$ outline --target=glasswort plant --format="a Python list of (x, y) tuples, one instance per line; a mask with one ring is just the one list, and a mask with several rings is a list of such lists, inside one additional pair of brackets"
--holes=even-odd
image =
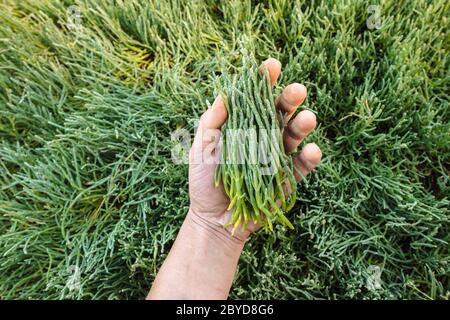
[(233, 226), (232, 233), (241, 224), (244, 230), (250, 220), (264, 227), (266, 231), (273, 229), (273, 220), (294, 229), (292, 223), (285, 217), (284, 213), (292, 209), (296, 200), (296, 184), (294, 175), (292, 159), (285, 154), (282, 140), (283, 132), (283, 127), (282, 115), (277, 113), (267, 70), (259, 72), (255, 58), (243, 51), (243, 70), (240, 76), (224, 74), (219, 92), (224, 97), (228, 111), (228, 119), (224, 127), (221, 161), (217, 167), (215, 177), (216, 188), (222, 181), (225, 191), (231, 200), (228, 210), (234, 209), (230, 220), (226, 227)]

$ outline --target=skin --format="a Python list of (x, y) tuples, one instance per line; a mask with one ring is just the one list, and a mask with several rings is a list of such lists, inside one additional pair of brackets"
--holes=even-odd
[[(206, 156), (218, 161), (219, 155), (214, 149), (210, 150), (212, 136), (219, 137), (221, 128), (227, 119), (227, 111), (223, 99), (219, 96), (208, 110), (201, 116), (199, 126), (190, 153), (189, 178), (190, 208), (177, 237), (150, 290), (147, 299), (227, 299), (230, 290), (239, 258), (246, 240), (250, 234), (258, 229), (258, 225), (250, 223), (244, 231), (239, 226), (232, 236), (230, 230), (223, 227), (229, 220), (231, 212), (227, 210), (229, 199), (221, 186), (214, 187), (214, 173), (216, 165), (215, 161), (199, 163), (193, 160)], [(311, 111), (303, 110), (293, 118), (291, 117), (307, 97), (307, 89), (303, 84), (293, 83), (285, 88), (280, 96), (275, 100), (276, 107), (285, 114), (284, 145), (288, 155), (295, 150), (307, 135), (316, 128), (316, 117)], [(297, 169), (295, 175), (298, 182), (318, 165), (322, 156), (320, 148), (313, 142), (304, 146), (300, 153), (294, 156), (293, 161)], [(269, 73), (272, 85), (275, 84), (281, 72), (281, 64), (277, 59), (270, 58), (263, 62)]]

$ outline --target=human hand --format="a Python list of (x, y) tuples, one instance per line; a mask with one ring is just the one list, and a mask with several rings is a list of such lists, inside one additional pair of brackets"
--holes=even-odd
[[(215, 187), (214, 182), (214, 175), (216, 166), (219, 161), (220, 154), (217, 149), (221, 129), (227, 118), (227, 111), (223, 98), (218, 96), (211, 107), (201, 116), (198, 129), (189, 155), (189, 184), (190, 204), (189, 215), (194, 222), (203, 226), (221, 232), (225, 231), (224, 226), (230, 219), (232, 210), (227, 210), (230, 201), (222, 185)], [(276, 108), (284, 114), (285, 128), (283, 136), (285, 152), (289, 154), (294, 151), (308, 134), (313, 131), (316, 126), (316, 117), (310, 110), (303, 110), (291, 119), (296, 110), (306, 100), (307, 92), (305, 86), (297, 83), (292, 83), (285, 88), (282, 93), (275, 101)], [(296, 168), (295, 177), (298, 182), (318, 165), (322, 156), (320, 148), (315, 143), (309, 143), (292, 159)], [(269, 74), (271, 85), (275, 84), (281, 72), (281, 64), (277, 59), (270, 58), (263, 63)], [(245, 230), (239, 227), (234, 231), (233, 238), (239, 241), (245, 240), (249, 234), (260, 227), (255, 223), (249, 222)], [(264, 68), (260, 67), (261, 73)]]
[[(230, 290), (239, 257), (249, 234), (260, 227), (254, 223), (249, 223), (244, 231), (240, 226), (232, 233), (224, 227), (230, 219), (231, 213), (228, 209), (230, 201), (221, 185), (215, 187), (214, 178), (216, 166), (219, 161), (220, 153), (218, 149), (221, 128), (227, 119), (227, 109), (222, 98), (218, 96), (212, 106), (201, 116), (198, 129), (189, 156), (189, 182), (190, 204), (189, 212), (171, 249), (153, 284), (148, 299), (226, 299)], [(287, 153), (293, 152), (301, 142), (316, 126), (316, 117), (311, 111), (303, 110), (295, 118), (290, 119), (306, 97), (306, 88), (302, 85), (294, 83), (285, 88), (275, 102), (277, 108), (284, 113), (285, 122), (284, 139), (284, 146)], [(311, 143), (304, 146), (301, 152), (294, 156), (293, 163), (298, 170), (294, 174), (298, 182), (317, 166), (321, 158), (321, 152), (317, 145)], [(264, 62), (273, 86), (281, 73), (281, 63), (274, 59), (268, 59)]]

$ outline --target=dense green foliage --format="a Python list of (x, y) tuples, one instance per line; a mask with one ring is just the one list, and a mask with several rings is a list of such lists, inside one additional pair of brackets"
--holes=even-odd
[[(425, 1), (386, 0), (381, 2), (381, 29), (369, 29), (368, 1), (266, 1), (260, 4), (247, 1), (172, 1), (104, 0), (76, 1), (82, 17), (78, 19), (71, 1), (3, 0), (0, 5), (0, 298), (144, 298), (188, 210), (187, 166), (171, 161), (172, 130), (191, 127), (214, 98), (214, 82), (222, 71), (240, 67), (238, 41), (246, 39), (260, 61), (270, 56), (280, 59), (284, 69), (275, 91), (294, 81), (305, 83), (309, 93), (305, 106), (317, 114), (319, 126), (306, 142), (316, 142), (323, 151), (323, 163), (297, 188), (298, 203), (288, 215), (296, 230), (277, 227), (273, 234), (254, 234), (242, 255), (231, 298), (449, 298), (450, 275), (449, 232), (450, 157), (448, 32), (450, 4), (447, 0)], [(371, 266), (381, 267), (381, 289), (369, 290), (365, 287)], [(74, 266), (80, 270), (81, 289), (72, 290), (66, 285)]]

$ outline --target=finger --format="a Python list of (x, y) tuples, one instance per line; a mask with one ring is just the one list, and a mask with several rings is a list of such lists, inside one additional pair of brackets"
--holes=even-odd
[(218, 96), (211, 107), (206, 111), (203, 114), (200, 118), (199, 126), (195, 135), (194, 141), (189, 154), (189, 162), (192, 164), (196, 164), (213, 162), (220, 156), (220, 129), (227, 119), (228, 113), (223, 98)]
[(269, 58), (262, 63), (262, 66), (259, 67), (260, 73), (264, 75), (265, 72), (264, 65), (267, 70), (269, 74), (270, 80), (272, 87), (276, 83), (279, 76), (281, 72), (281, 68), (282, 68), (281, 62), (276, 59), (272, 58)]
[(315, 128), (317, 123), (315, 114), (308, 110), (304, 110), (299, 113), (296, 116), (293, 120), (291, 120), (285, 128), (283, 135), (284, 146), (286, 154), (288, 154), (294, 151), (309, 133), (311, 133)]
[(308, 175), (321, 161), (322, 153), (320, 149), (317, 145), (313, 143), (308, 143), (310, 144), (305, 145), (302, 150), (298, 155), (293, 158), (295, 168), (294, 173), (297, 181), (300, 182), (302, 178)]
[(299, 106), (303, 103), (307, 96), (307, 90), (305, 86), (301, 84), (297, 83), (292, 83), (285, 88), (280, 96), (276, 98), (275, 104), (278, 110), (281, 110), (285, 118), (285, 122), (286, 124)]
[(226, 120), (228, 115), (224, 100), (220, 95), (215, 100), (212, 106), (201, 116), (200, 121), (200, 126), (205, 129), (220, 129)]

